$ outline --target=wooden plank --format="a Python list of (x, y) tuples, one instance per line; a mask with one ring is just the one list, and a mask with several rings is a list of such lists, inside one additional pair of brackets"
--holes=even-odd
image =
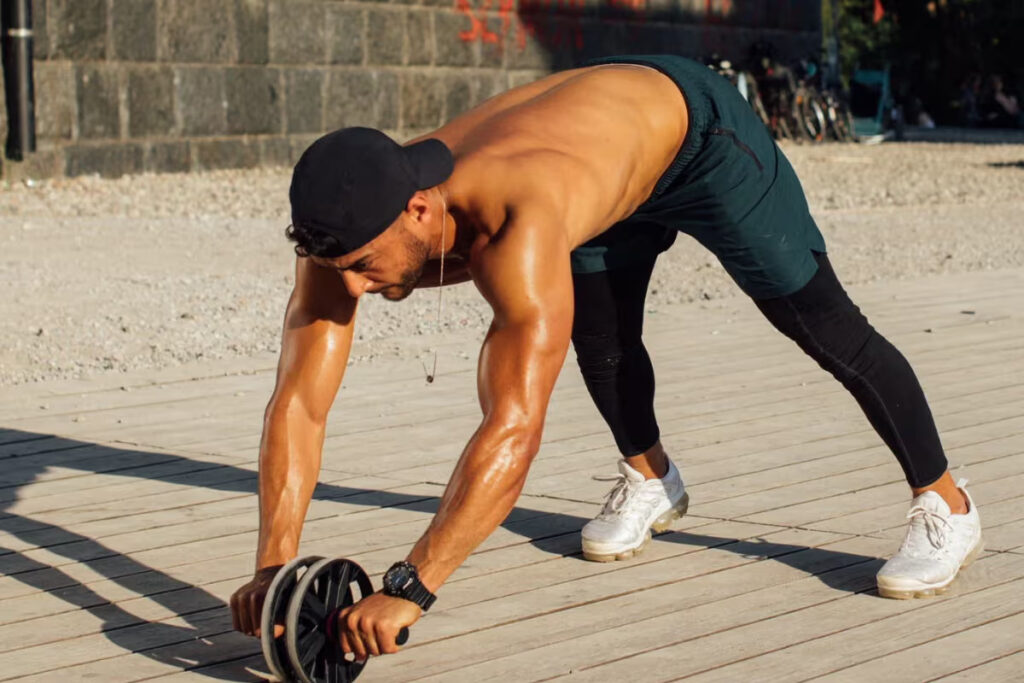
[[(517, 620), (499, 622), (453, 638), (440, 638), (449, 631), (427, 631), (427, 620), (414, 646), (400, 659), (381, 660), (377, 680), (408, 680), (422, 676), (446, 681), (451, 676), (463, 680), (494, 678), (498, 680), (537, 680), (566, 670), (587, 656), (574, 646), (578, 640), (628, 631), (651, 620), (670, 615), (681, 621), (688, 621), (690, 612), (702, 613), (722, 601), (743, 596), (751, 612), (780, 609), (778, 588), (790, 585), (789, 608), (834, 599), (838, 591), (866, 589), (871, 582), (871, 572), (865, 569), (873, 560), (861, 554), (872, 542), (863, 540), (832, 540), (817, 547), (812, 536), (782, 532), (766, 538), (764, 544), (741, 544), (731, 551), (723, 547), (705, 552), (701, 567), (671, 567), (670, 583), (636, 583), (632, 591), (596, 599), (586, 594), (589, 601), (525, 615)], [(727, 564), (704, 564), (714, 555)], [(738, 562), (745, 550), (751, 553), (750, 562)], [(486, 614), (489, 604), (475, 606)], [(734, 561), (728, 563), (727, 552), (734, 552)], [(733, 618), (742, 618), (742, 614), (733, 612)], [(686, 560), (702, 559), (695, 555)]]
[[(43, 609), (38, 595), (4, 603), (5, 613), (18, 619), (0, 626), (0, 643), (15, 643), (20, 648), (139, 623), (222, 608), (231, 592), (248, 579), (251, 572), (251, 557), (236, 556), (220, 562), (208, 561), (174, 568), (166, 573), (155, 570), (80, 585), (76, 584), (60, 594), (63, 605), (51, 599)], [(446, 587), (445, 606), (439, 612), (507, 593), (509, 584), (503, 581), (479, 580), (476, 588), (464, 584), (471, 579), (499, 573), (503, 576), (536, 575), (535, 581), (558, 582), (562, 577), (540, 565), (565, 561), (551, 553), (552, 545), (544, 542), (544, 550), (524, 540), (508, 546), (488, 549), (475, 553)], [(393, 552), (387, 557), (371, 557), (372, 553), (350, 555), (365, 566), (373, 577), (380, 573), (395, 559)], [(579, 554), (578, 533), (561, 534), (560, 540), (566, 553)], [(304, 551), (330, 555), (329, 547), (321, 542)], [(614, 571), (616, 567), (597, 565), (595, 571)], [(184, 580), (202, 578), (193, 585)], [(461, 590), (448, 587), (461, 585)]]
[[(831, 632), (906, 612), (909, 604), (881, 599), (865, 593), (879, 564), (860, 563), (843, 570), (780, 584), (754, 585), (752, 591), (714, 595), (711, 601), (692, 603), (700, 584), (682, 585), (670, 592), (659, 588), (649, 592), (677, 609), (653, 609), (646, 615), (638, 608), (627, 623), (617, 622), (612, 616), (582, 607), (578, 617), (571, 612), (559, 612), (557, 622), (537, 617), (522, 622), (520, 628), (533, 626), (533, 639), (523, 642), (504, 628), (493, 635), (496, 640), (512, 639), (511, 647), (496, 657), (465, 668), (449, 648), (446, 662), (438, 655), (426, 681), (527, 680), (568, 677), (605, 681), (616, 675), (637, 677), (642, 671), (642, 681), (666, 680), (714, 669), (725, 664)], [(983, 605), (992, 610), (1000, 609), (998, 602), (1020, 588), (1020, 562), (993, 555), (985, 560), (991, 567), (973, 588), (979, 590), (994, 587), (999, 591), (987, 597)], [(426, 660), (427, 647), (417, 657), (380, 661), (397, 673), (410, 673)], [(943, 626), (951, 633), (956, 610), (954, 601), (945, 601)], [(598, 619), (598, 627), (582, 635), (574, 632), (580, 619)], [(869, 539), (853, 539), (826, 547), (862, 547)], [(910, 603), (915, 609), (942, 607), (943, 601)], [(730, 680), (765, 680), (760, 674)], [(627, 597), (647, 605), (641, 594), (634, 593)], [(729, 572), (722, 572), (721, 581), (734, 579)], [(973, 611), (963, 615), (964, 620), (975, 618)], [(569, 630), (563, 639), (562, 622)], [(791, 665), (791, 671), (805, 671)], [(771, 562), (757, 563), (760, 568)]]
[[(877, 555), (889, 552), (906, 504), (891, 462), (865, 425), (843, 425), (862, 418), (839, 386), (758, 317), (749, 301), (738, 300), (712, 312), (683, 307), (648, 326), (650, 346), (661, 355), (659, 391), (666, 432), (687, 462), (693, 496), (708, 510), (760, 497), (756, 513), (781, 515), (770, 523), (724, 522), (694, 514), (681, 522), (685, 530), (659, 537), (636, 562), (599, 565), (578, 562), (578, 529), (593, 513), (608, 484), (590, 485), (584, 476), (608, 468), (617, 457), (573, 367), (559, 381), (548, 437), (527, 491), (510, 523), (480, 548), (446, 585), (439, 608), (417, 628), (413, 647), (367, 671), (368, 680), (408, 680), (416, 664), (446, 680), (533, 678), (540, 651), (557, 638), (570, 658), (549, 657), (555, 667), (594, 647), (602, 655), (616, 652), (623, 634), (663, 645), (681, 620), (703, 619), (723, 634), (752, 627), (714, 620), (718, 614), (773, 623), (768, 634), (787, 629), (769, 610), (802, 609), (848, 629), (842, 611), (826, 604), (860, 601), (835, 586), (869, 585)], [(114, 679), (184, 674), (182, 667), (210, 667), (232, 676), (253, 659), (254, 643), (231, 634), (220, 604), (251, 570), (255, 496), (235, 489), (251, 479), (259, 415), (272, 374), (214, 378), (195, 383), (82, 396), (52, 385), (38, 394), (57, 396), (63, 409), (98, 408), (83, 422), (70, 422), (70, 413), (39, 416), (0, 391), (0, 410), (20, 410), (26, 425), (59, 427), (50, 438), (6, 424), (0, 434), (0, 453), (24, 453), (1, 473), (11, 484), (0, 495), (11, 508), (0, 520), (0, 544), (9, 539), (20, 553), (0, 556), (0, 565), (18, 558), (36, 564), (0, 581), (0, 649), (19, 634), (28, 660), (59, 637), (68, 639), (72, 660), (95, 657), (59, 674)], [(972, 488), (992, 511), (990, 528), (1007, 548), (1019, 542), (1020, 518), (1013, 513), (1023, 467), (1011, 445), (1021, 432), (1019, 391), (1010, 371), (1020, 356), (1022, 273), (909, 283), (894, 299), (891, 286), (862, 289), (873, 319), (910, 357), (926, 386), (950, 453), (971, 464)], [(448, 382), (391, 407), (388, 396), (409, 392), (410, 380), (389, 375), (390, 363), (349, 371), (326, 460), (325, 479), (351, 476), (345, 445), (354, 440), (385, 450), (383, 460), (356, 465), (394, 468), (411, 482), (443, 482), (461, 446), (450, 433), (475, 428), (471, 358)], [(423, 530), (441, 487), (400, 482), (315, 502), (302, 548), (330, 553), (349, 548), (376, 575)], [(845, 492), (837, 505), (816, 510), (811, 524), (855, 524), (861, 534), (882, 511), (890, 516), (874, 539), (821, 530), (787, 529), (812, 511), (795, 505), (820, 502), (829, 485)], [(1007, 552), (986, 556), (966, 574), (989, 582), (1024, 553)], [(134, 440), (163, 447), (148, 455), (123, 445), (88, 446), (85, 438)], [(826, 406), (833, 424), (802, 424)], [(471, 653), (475, 670), (456, 671), (460, 653)], [(658, 586), (678, 585), (681, 599), (673, 603)], [(954, 291), (966, 281), (984, 285), (985, 292)], [(372, 387), (379, 399), (368, 405), (364, 387)], [(966, 618), (980, 619), (989, 597)], [(845, 584), (824, 584), (846, 570)], [(788, 494), (793, 507), (769, 503)], [(785, 460), (787, 443), (799, 460)], [(235, 451), (241, 457), (204, 456)], [(873, 549), (860, 557), (851, 548)]]
[(1024, 669), (1024, 647), (1011, 654), (997, 657), (988, 661), (962, 670), (940, 678), (934, 679), (936, 683), (975, 683), (979, 681), (1011, 681), (1020, 676), (1020, 672)]
[[(783, 666), (759, 669), (756, 677), (799, 673), (805, 680), (819, 670), (830, 671), (847, 659), (874, 659), (886, 648), (917, 643), (954, 632), (1015, 612), (1014, 597), (1024, 586), (1021, 561), (998, 553), (977, 562), (982, 571), (965, 573), (957, 590), (957, 598), (907, 602), (882, 599), (870, 594), (856, 593), (818, 605), (770, 615), (751, 623), (708, 632), (706, 622), (686, 623), (698, 615), (676, 616), (674, 622), (666, 618), (604, 636), (601, 649), (590, 644), (591, 662), (574, 672), (580, 681), (598, 681), (642, 671), (648, 680), (676, 680), (683, 676), (705, 673), (710, 678), (725, 665), (779, 650), (792, 658)], [(741, 601), (715, 603), (716, 610), (743, 610)], [(706, 633), (692, 637), (694, 630)], [(920, 626), (927, 619), (928, 629)]]
[[(494, 597), (486, 599), (487, 609), (494, 610), (496, 605), (505, 604), (516, 610), (520, 609), (525, 601), (534, 605), (551, 604), (537, 593), (550, 597), (560, 596), (559, 602), (576, 599), (571, 592), (567, 597), (562, 580), (564, 576), (562, 571), (547, 572), (557, 580), (552, 585), (550, 578), (544, 588), (534, 589), (529, 600), (525, 600), (522, 593), (512, 594), (503, 599)], [(62, 641), (62, 649), (66, 649), (65, 659), (68, 665), (86, 661), (90, 657), (94, 659), (111, 650), (93, 636), (84, 636)], [(644, 564), (632, 564), (626, 568), (597, 564), (582, 564), (581, 568), (590, 569), (597, 573), (591, 575), (591, 583), (595, 589), (604, 592), (608, 590), (607, 586), (602, 587), (594, 578), (601, 574), (617, 574), (624, 571), (640, 574), (645, 573)], [(157, 644), (148, 640), (151, 636), (144, 626), (119, 628), (117, 632), (122, 639), (126, 638), (125, 633), (137, 633), (131, 637), (133, 643), (136, 637), (143, 639), (147, 646), (153, 646)], [(5, 670), (7, 658), (20, 657), (35, 662), (34, 653), (38, 648), (30, 648), (6, 655), (0, 654), (0, 669)], [(726, 553), (724, 559), (732, 563), (749, 564), (757, 559), (744, 557), (744, 548), (739, 548), (731, 553)], [(508, 589), (499, 582), (480, 580), (479, 585), (491, 594), (496, 592), (499, 596)], [(483, 601), (460, 599), (457, 594), (452, 594), (453, 598), (464, 605), (463, 612), (470, 613), (478, 611), (473, 606)], [(713, 560), (707, 551), (690, 550), (694, 556)], [(472, 630), (473, 625), (465, 623), (466, 619), (460, 619), (457, 627), (461, 630)], [(219, 633), (226, 633), (226, 628), (219, 631), (208, 631), (198, 634), (207, 637), (215, 636)], [(764, 551), (770, 553), (786, 552), (789, 548), (769, 546), (774, 550)], [(456, 621), (442, 617), (438, 620), (454, 627)], [(199, 620), (206, 621), (206, 617), (191, 616), (188, 621), (193, 622)], [(690, 573), (699, 570), (690, 562), (686, 570)], [(446, 608), (436, 613), (442, 615), (454, 608), (446, 605)], [(82, 643), (97, 646), (97, 650), (78, 645)], [(665, 564), (664, 560), (660, 562), (649, 562), (648, 565)], [(248, 647), (251, 653), (251, 644), (245, 642), (242, 647)], [(721, 562), (713, 562), (710, 566), (721, 566)], [(174, 623), (176, 619), (172, 617), (164, 621)], [(614, 583), (621, 585), (629, 585), (620, 580)], [(177, 637), (173, 631), (168, 636), (173, 639)], [(478, 588), (476, 597), (481, 598), (486, 595), (480, 595)], [(74, 646), (63, 647), (73, 642)], [(227, 589), (225, 585), (218, 593)], [(704, 565), (705, 570), (711, 567)]]
[(1024, 630), (1024, 610), (1012, 615), (1001, 616), (981, 625), (969, 627), (965, 624), (962, 629), (944, 637), (851, 667), (821, 678), (822, 681), (862, 681), (873, 676), (885, 676), (888, 680), (916, 681), (932, 678), (954, 672), (965, 666), (983, 663), (995, 658), (1018, 651), (1021, 647), (1021, 634)]

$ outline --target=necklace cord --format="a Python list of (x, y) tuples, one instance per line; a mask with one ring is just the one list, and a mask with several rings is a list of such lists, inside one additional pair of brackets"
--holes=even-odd
[[(442, 320), (443, 304), (442, 294), (443, 288), (446, 237), (447, 205), (443, 193), (441, 197), (443, 209), (442, 216), (441, 245), (439, 273), (438, 294), (437, 325), (437, 331), (439, 335), (442, 331), (441, 320)], [(437, 350), (435, 347), (432, 372), (426, 375), (426, 380), (428, 384), (433, 382), (437, 375)]]

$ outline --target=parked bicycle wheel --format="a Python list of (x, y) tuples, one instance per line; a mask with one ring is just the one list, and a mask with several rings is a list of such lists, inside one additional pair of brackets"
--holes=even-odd
[(812, 88), (802, 89), (796, 94), (794, 112), (798, 119), (802, 131), (811, 140), (817, 142), (824, 140), (827, 127), (826, 117), (819, 94)]

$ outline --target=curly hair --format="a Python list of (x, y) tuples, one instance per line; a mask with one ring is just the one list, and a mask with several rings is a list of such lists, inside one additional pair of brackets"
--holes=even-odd
[(301, 257), (315, 256), (325, 258), (334, 258), (346, 254), (339, 241), (333, 235), (304, 224), (293, 223), (286, 228), (285, 235), (288, 239), (296, 243), (294, 249), (296, 254)]

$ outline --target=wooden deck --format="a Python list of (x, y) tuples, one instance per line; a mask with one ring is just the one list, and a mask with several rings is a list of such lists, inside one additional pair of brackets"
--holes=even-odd
[[(952, 463), (968, 477), (985, 526), (987, 551), (942, 598), (904, 602), (878, 598), (873, 575), (899, 542), (909, 497), (900, 470), (844, 390), (763, 321), (747, 300), (660, 307), (648, 316), (648, 342), (659, 375), (658, 402), (663, 437), (692, 492), (691, 513), (632, 562), (586, 563), (579, 555), (579, 529), (597, 510), (608, 485), (590, 475), (614, 472), (616, 452), (570, 361), (556, 391), (542, 449), (518, 508), (441, 591), (437, 607), (413, 629), (411, 643), (402, 653), (370, 662), (362, 681), (698, 680), (959, 681), (1024, 680), (1024, 313), (1024, 269), (858, 286), (852, 294), (874, 323), (910, 357), (927, 391)], [(255, 461), (263, 408), (271, 387), (273, 358), (260, 358), (214, 366), (0, 389), (0, 681), (254, 680), (262, 665), (257, 642), (232, 632), (226, 599), (251, 573), (256, 530)], [(425, 386), (419, 362), (384, 362), (352, 368), (332, 414), (322, 477), (304, 532), (303, 552), (351, 556), (376, 575), (401, 556), (425, 528), (456, 457), (479, 419), (474, 390), (475, 340), (461, 339), (442, 345), (439, 381)]]

